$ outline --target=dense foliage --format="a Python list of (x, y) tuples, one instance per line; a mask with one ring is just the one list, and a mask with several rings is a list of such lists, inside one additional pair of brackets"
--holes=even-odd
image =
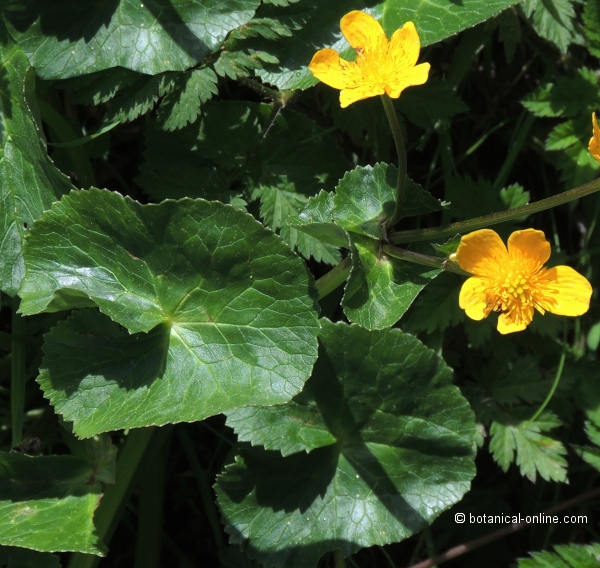
[[(101, 0), (0, 0), (0, 549), (0, 566), (46, 568), (197, 566), (311, 568), (436, 566), (589, 567), (600, 563), (600, 393), (598, 276), (600, 272), (599, 165), (588, 151), (592, 112), (600, 110), (600, 0)], [(589, 311), (580, 318), (537, 314), (525, 331), (503, 335), (497, 332), (497, 313), (478, 322), (468, 318), (457, 300), (466, 275), (451, 261), (463, 234), (492, 225), (504, 240), (517, 229), (542, 229), (553, 247), (549, 266), (570, 265), (591, 282), (594, 292)], [(376, 17), (388, 36), (411, 20), (421, 39), (420, 61), (432, 65), (426, 83), (404, 90), (389, 108), (374, 96), (340, 109), (339, 91), (318, 83), (307, 67), (317, 49), (332, 48), (351, 61), (356, 55), (340, 33), (340, 18), (355, 9)], [(399, 162), (385, 110), (398, 117), (407, 151), (408, 178), (399, 222), (393, 228)], [(458, 560), (443, 551), (465, 543)], [(557, 519), (518, 523), (540, 513)]]

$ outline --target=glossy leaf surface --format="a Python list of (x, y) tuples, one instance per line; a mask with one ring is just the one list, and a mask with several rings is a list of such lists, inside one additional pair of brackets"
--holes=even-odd
[(52, 203), (72, 187), (68, 179), (57, 170), (47, 154), (45, 138), (40, 126), (35, 105), (35, 73), (30, 66), (24, 53), (17, 47), (9, 44), (7, 36), (0, 22), (0, 58), (3, 63), (3, 72), (0, 77), (0, 289), (12, 296), (17, 292), (25, 271), (22, 255), (23, 241), (30, 227)]
[(101, 496), (99, 484), (95, 480), (93, 467), (84, 461), (70, 456), (41, 456), (33, 457), (14, 452), (0, 454), (0, 518), (4, 520), (0, 525), (0, 544), (7, 546), (19, 546), (43, 552), (76, 551), (92, 554), (103, 555), (104, 548), (94, 533), (93, 515)]
[(170, 70), (183, 70), (193, 66), (220, 47), (229, 32), (247, 23), (254, 15), (259, 0), (202, 0), (198, 2), (183, 0), (150, 0), (146, 1), (120, 0), (69, 0), (56, 3), (37, 0), (22, 2), (14, 2), (5, 14), (11, 33), (28, 56), (40, 76), (46, 79), (60, 79), (119, 66), (143, 73), (154, 74)]
[(246, 404), (276, 404), (288, 401), (303, 387), (316, 357), (317, 318), (311, 281), (303, 263), (280, 239), (244, 212), (222, 203), (187, 200), (144, 206), (109, 191), (73, 192), (51, 209), (32, 231), (27, 246), (28, 274), (21, 292), (21, 310), (28, 314), (96, 305), (111, 319), (127, 328), (134, 336), (94, 311), (81, 313), (60, 324), (47, 338), (45, 363), (40, 380), (53, 403), (70, 420), (74, 420), (77, 435), (88, 436), (111, 429), (199, 419)]
[(330, 432), (337, 439), (335, 444), (287, 457), (258, 448), (244, 450), (218, 480), (217, 495), (233, 542), (243, 542), (251, 554), (270, 567), (313, 567), (324, 552), (338, 548), (346, 555), (362, 547), (401, 540), (419, 530), (452, 504), (458, 501), (467, 490), (474, 472), (473, 457), (474, 422), (470, 408), (451, 381), (451, 371), (442, 360), (413, 337), (396, 329), (370, 333), (361, 327), (324, 321), (320, 338), (322, 347), (311, 383), (310, 391)]

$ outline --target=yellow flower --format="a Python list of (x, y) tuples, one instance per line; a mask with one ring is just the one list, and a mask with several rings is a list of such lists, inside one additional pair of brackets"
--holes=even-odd
[(357, 101), (373, 96), (386, 94), (393, 98), (398, 98), (403, 90), (408, 87), (425, 83), (428, 77), (430, 67), (429, 63), (416, 65), (420, 49), (420, 39), (413, 23), (408, 21), (402, 28), (395, 31), (389, 43), (380, 23), (368, 14), (360, 11), (352, 11), (344, 16), (341, 21), (341, 30), (351, 46), (356, 50), (356, 62), (344, 61), (334, 49), (323, 49), (317, 52), (312, 59), (309, 68), (315, 77), (333, 88), (340, 89), (340, 105), (344, 108)]
[(498, 331), (503, 334), (524, 330), (532, 321), (535, 307), (542, 315), (547, 311), (558, 315), (571, 316), (580, 316), (589, 310), (592, 288), (587, 279), (568, 266), (560, 266), (549, 268), (543, 266), (550, 257), (550, 245), (542, 231), (527, 229), (513, 232), (508, 240), (508, 250), (495, 230), (483, 229), (470, 233), (462, 238), (456, 254), (458, 263), (463, 270), (473, 274), (462, 286), (459, 298), (459, 305), (471, 319), (480, 320), (488, 316), (491, 311), (501, 312), (498, 321)]
[(592, 117), (593, 135), (589, 142), (588, 150), (596, 161), (600, 162), (600, 129), (597, 122), (595, 113), (592, 113)]

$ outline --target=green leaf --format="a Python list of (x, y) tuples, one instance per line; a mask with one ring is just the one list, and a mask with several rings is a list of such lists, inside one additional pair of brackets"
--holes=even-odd
[(591, 155), (588, 149), (588, 143), (591, 131), (590, 114), (558, 124), (550, 133), (546, 145), (546, 150), (551, 151), (557, 150), (561, 152), (556, 163), (558, 168), (561, 172), (561, 179), (567, 187), (574, 187), (591, 181), (597, 174), (600, 169), (600, 165)]
[(456, 325), (465, 320), (464, 312), (459, 306), (459, 295), (463, 280), (452, 274), (443, 272), (429, 284), (417, 298), (408, 317), (402, 323), (402, 328), (406, 331), (413, 333), (424, 331), (431, 333), (437, 330), (441, 331)]
[[(147, 130), (145, 160), (137, 181), (151, 196), (160, 199), (168, 197), (205, 196), (209, 191), (225, 193), (234, 182), (240, 182), (250, 193), (254, 188), (273, 187), (309, 196), (324, 188), (333, 189), (347, 167), (347, 161), (330, 136), (313, 121), (298, 113), (286, 109), (274, 116), (272, 105), (252, 103), (210, 101), (203, 106), (201, 120), (177, 132), (165, 132), (155, 125)], [(198, 180), (204, 180), (204, 187), (199, 184)]]
[[(530, 403), (542, 402), (550, 390), (555, 377), (555, 369), (548, 370), (543, 376), (538, 362), (530, 354), (513, 360), (504, 357), (496, 358), (488, 364), (483, 366), (477, 376), (478, 383), (489, 391), (496, 402), (503, 405), (515, 405), (523, 402)], [(566, 392), (573, 388), (575, 380), (566, 373), (561, 379), (560, 390)]]
[(228, 426), (232, 428), (238, 436), (239, 440), (251, 442), (253, 446), (262, 445), (268, 450), (279, 450), (284, 457), (302, 451), (310, 452), (314, 449), (334, 444), (336, 440), (329, 430), (314, 400), (302, 401), (295, 401), (303, 395), (299, 395), (296, 399), (285, 404), (268, 407), (246, 407), (226, 412)]
[(325, 423), (337, 442), (332, 445), (287, 457), (259, 448), (245, 449), (218, 479), (216, 490), (231, 542), (244, 544), (249, 553), (268, 567), (314, 567), (325, 552), (339, 548), (346, 557), (362, 547), (399, 541), (417, 532), (455, 502), (467, 491), (473, 474), (474, 424), (470, 407), (451, 383), (451, 371), (438, 356), (413, 337), (396, 329), (374, 332), (341, 323), (334, 324), (323, 319), (320, 337), (322, 348), (312, 379), (312, 394)]
[(416, 264), (390, 257), (381, 254), (379, 242), (356, 234), (352, 234), (352, 269), (346, 286), (342, 304), (345, 314), (351, 322), (356, 323), (370, 330), (381, 329), (394, 325), (408, 309), (419, 293), (441, 270)]
[(83, 440), (79, 439), (71, 434), (71, 423), (63, 423), (62, 438), (69, 447), (73, 455), (89, 463), (94, 469), (96, 479), (102, 483), (112, 485), (116, 484), (115, 475), (117, 452), (118, 448), (112, 444), (110, 436), (106, 434), (101, 434), (89, 439)]
[(10, 32), (27, 55), (39, 76), (46, 79), (60, 79), (119, 66), (151, 75), (171, 70), (181, 71), (194, 66), (220, 47), (230, 32), (251, 20), (259, 4), (259, 0), (230, 0), (223, 2), (212, 0), (191, 3), (186, 0), (156, 0), (149, 2), (130, 2), (126, 0), (112, 0), (103, 2), (68, 0), (58, 3), (49, 3), (43, 0), (13, 2), (4, 15), (9, 24)]
[(36, 551), (18, 547), (10, 547), (0, 546), (0, 566), (6, 566), (6, 568), (60, 568), (59, 558), (53, 554)]
[(506, 61), (510, 63), (514, 56), (517, 47), (521, 41), (521, 32), (520, 21), (517, 12), (513, 7), (501, 13), (497, 19), (499, 26), (498, 34), (499, 40), (503, 43)]
[(529, 204), (530, 193), (524, 189), (521, 185), (517, 183), (504, 188), (500, 192), (500, 199), (504, 204), (506, 209), (511, 209)]
[(261, 199), (261, 216), (267, 225), (276, 230), (280, 229), (282, 238), (292, 247), (296, 246), (305, 257), (313, 256), (316, 260), (334, 264), (338, 262), (339, 252), (309, 235), (300, 234), (292, 223), (306, 204), (308, 197), (323, 188), (332, 190), (349, 165), (348, 161), (329, 134), (305, 116), (287, 109), (276, 114), (276, 107), (264, 104), (231, 102), (210, 102), (203, 105), (202, 118), (196, 124), (172, 133), (166, 133), (155, 125), (147, 130), (145, 160), (137, 181), (154, 198), (198, 196), (227, 201), (235, 194), (230, 188), (235, 187), (244, 192), (248, 200)]
[(500, 193), (494, 189), (493, 184), (489, 181), (479, 176), (476, 181), (468, 175), (464, 178), (456, 174), (446, 179), (445, 196), (446, 200), (450, 202), (450, 213), (453, 218), (462, 219), (468, 219), (479, 216), (485, 215), (508, 208), (503, 202), (500, 197)]
[(22, 250), (24, 239), (33, 223), (56, 199), (73, 187), (67, 178), (57, 170), (47, 154), (45, 140), (35, 105), (35, 74), (23, 52), (14, 46), (9, 45), (5, 30), (0, 21), (0, 56), (3, 72), (0, 87), (0, 236), (0, 289), (11, 296), (16, 295), (25, 271)]
[(546, 142), (546, 150), (551, 151), (560, 151), (580, 143), (579, 137), (575, 132), (574, 122), (570, 120), (565, 122), (561, 123), (554, 127), (550, 133)]
[(444, 256), (448, 256), (456, 252), (460, 244), (461, 238), (461, 234), (457, 234), (449, 239), (443, 244), (431, 243), (431, 245), (436, 251)]
[(582, 17), (583, 23), (583, 31), (587, 39), (585, 46), (591, 54), (596, 57), (600, 57), (600, 0), (586, 0)]
[(596, 110), (600, 103), (600, 90), (598, 80), (594, 70), (584, 67), (577, 70), (573, 76), (560, 76), (555, 83), (542, 86), (523, 99), (522, 104), (531, 112), (537, 116), (546, 117), (575, 117), (583, 115), (587, 116), (589, 135), (591, 135), (591, 112)]
[(460, 0), (391, 0), (371, 2), (356, 0), (341, 3), (337, 0), (301, 0), (285, 9), (262, 10), (261, 17), (296, 18), (302, 22), (303, 28), (290, 38), (282, 38), (272, 47), (261, 43), (261, 47), (276, 56), (280, 63), (256, 72), (265, 82), (276, 85), (280, 89), (306, 89), (317, 82), (306, 68), (315, 52), (322, 48), (332, 48), (341, 53), (344, 58), (353, 60), (354, 52), (342, 36), (340, 30), (340, 19), (347, 13), (354, 9), (367, 11), (380, 21), (389, 39), (394, 31), (409, 21), (414, 22), (420, 36), (422, 46), (433, 44), (486, 20), (518, 2), (514, 0)]
[(518, 568), (596, 568), (598, 565), (598, 551), (591, 547), (577, 544), (570, 544), (568, 545), (557, 545), (554, 547), (555, 553), (547, 551), (532, 553), (531, 558), (518, 560)]
[(201, 68), (193, 71), (186, 76), (182, 86), (167, 95), (160, 108), (159, 115), (163, 123), (163, 129), (172, 130), (183, 128), (186, 124), (195, 122), (200, 114), (201, 105), (218, 93), (217, 84), (217, 75), (209, 68)]
[(323, 190), (317, 195), (309, 198), (306, 207), (299, 213), (297, 217), (290, 220), (290, 224), (295, 228), (306, 233), (324, 243), (339, 248), (344, 247), (345, 249), (349, 247), (348, 237), (346, 231), (333, 222), (334, 194)]
[(579, 456), (585, 461), (593, 467), (599, 471), (600, 471), (600, 447), (589, 447), (573, 446)]
[(176, 80), (180, 77), (177, 73), (168, 72), (162, 74), (153, 76), (143, 75), (131, 85), (123, 88), (113, 100), (104, 118), (104, 123), (108, 124), (116, 122), (124, 122), (131, 121), (153, 109), (159, 99), (172, 91), (176, 84)]
[(281, 229), (280, 234), (283, 240), (291, 247), (297, 247), (301, 254), (307, 258), (312, 255), (318, 262), (322, 261), (328, 264), (337, 264), (341, 257), (339, 252), (336, 248), (321, 241), (303, 232), (298, 232), (292, 222), (298, 218), (299, 213), (308, 202), (308, 198), (301, 194), (275, 187), (263, 186), (252, 194), (253, 198), (260, 197), (261, 204), (260, 215), (268, 226), (274, 229)]
[[(563, 456), (567, 453), (562, 443), (541, 433), (560, 426), (560, 421), (551, 413), (546, 411), (534, 422), (530, 422), (522, 417), (523, 411), (516, 417), (517, 409), (513, 414), (497, 413), (490, 429), (491, 438), (490, 449), (495, 460), (505, 472), (516, 457), (516, 463), (519, 467), (522, 475), (534, 483), (538, 474), (547, 481), (553, 481), (564, 482), (567, 477), (566, 467), (567, 463)], [(531, 413), (531, 409), (525, 409), (525, 412)]]
[(531, 20), (534, 28), (540, 36), (552, 42), (559, 48), (561, 52), (566, 53), (568, 48), (571, 43), (583, 44), (584, 41), (582, 36), (576, 27), (574, 21), (576, 16), (573, 4), (573, 0), (524, 0), (523, 7), (524, 12)]
[(55, 81), (54, 83), (57, 88), (71, 91), (71, 95), (70, 102), (78, 104), (93, 105), (104, 103), (114, 98), (118, 91), (133, 84), (136, 80), (140, 78), (140, 74), (131, 70), (119, 67), (115, 67), (110, 69), (62, 80)]
[(71, 456), (42, 456), (32, 457), (14, 452), (0, 454), (0, 517), (3, 521), (0, 525), (0, 544), (7, 546), (18, 546), (42, 552), (74, 551), (103, 556), (105, 549), (96, 536), (92, 518), (101, 497), (99, 484), (94, 476), (94, 470), (88, 463)]
[[(378, 239), (382, 238), (382, 222), (391, 216), (395, 206), (396, 192), (397, 168), (391, 164), (379, 163), (374, 166), (360, 166), (349, 172), (340, 180), (334, 199), (333, 217), (337, 224), (350, 232)], [(419, 185), (406, 178), (405, 201), (402, 217), (417, 216), (442, 209), (441, 203)]]
[[(200, 419), (241, 405), (285, 403), (301, 390), (316, 357), (317, 315), (312, 284), (303, 262), (279, 238), (247, 214), (223, 203), (186, 200), (144, 206), (106, 190), (75, 191), (54, 206), (30, 232), (26, 250), (28, 273), (20, 292), (22, 312), (28, 314), (97, 305), (103, 313), (132, 332), (132, 336), (95, 312), (85, 312), (59, 324), (46, 339), (44, 366), (40, 379), (47, 396), (67, 420), (75, 420), (75, 432), (82, 437), (113, 429)], [(84, 360), (78, 356), (83, 348), (88, 354)], [(114, 412), (115, 405), (131, 410)], [(137, 357), (143, 366), (136, 371)]]
[(563, 152), (558, 159), (557, 166), (561, 173), (560, 178), (564, 185), (569, 188), (579, 186), (589, 182), (595, 178), (600, 170), (600, 165), (591, 155), (586, 144), (579, 143), (570, 147)]

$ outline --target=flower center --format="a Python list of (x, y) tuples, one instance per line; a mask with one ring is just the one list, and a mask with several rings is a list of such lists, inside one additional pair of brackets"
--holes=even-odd
[(511, 260), (503, 273), (499, 275), (488, 292), (487, 303), (487, 312), (495, 311), (507, 314), (513, 322), (519, 324), (523, 323), (527, 325), (531, 322), (535, 308), (543, 314), (544, 310), (536, 298), (536, 293), (539, 286), (540, 275), (547, 269), (528, 270), (523, 268), (523, 263)]
[(370, 52), (366, 52), (360, 48), (356, 50), (357, 54), (356, 62), (359, 66), (361, 70), (363, 78), (369, 84), (378, 86), (383, 90), (388, 82), (388, 77), (389, 73), (387, 55), (386, 50), (380, 49)]

